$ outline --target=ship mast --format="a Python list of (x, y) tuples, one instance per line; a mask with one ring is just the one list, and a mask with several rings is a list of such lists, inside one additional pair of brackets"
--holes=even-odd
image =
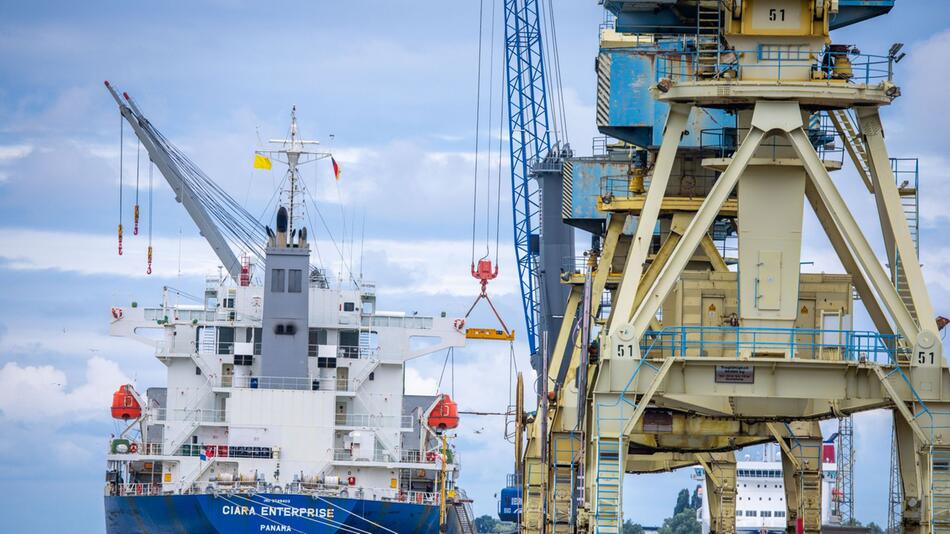
[(312, 145), (319, 145), (319, 141), (313, 140), (303, 140), (298, 138), (299, 134), (296, 117), (296, 106), (292, 106), (289, 139), (271, 139), (267, 141), (272, 144), (280, 145), (280, 149), (257, 151), (257, 154), (285, 163), (288, 167), (286, 185), (281, 192), (281, 204), (288, 210), (288, 235), (292, 235), (293, 231), (303, 224), (297, 224), (298, 220), (302, 220), (305, 215), (305, 203), (303, 197), (299, 197), (301, 190), (299, 166), (329, 157), (330, 152), (322, 152), (306, 149)]

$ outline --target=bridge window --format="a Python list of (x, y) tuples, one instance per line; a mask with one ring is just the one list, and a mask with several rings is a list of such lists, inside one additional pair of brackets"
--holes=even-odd
[(298, 269), (289, 269), (288, 292), (293, 293), (300, 293), (302, 290), (302, 271)]
[(271, 291), (276, 293), (279, 292), (281, 293), (285, 291), (285, 269), (272, 269), (271, 274)]

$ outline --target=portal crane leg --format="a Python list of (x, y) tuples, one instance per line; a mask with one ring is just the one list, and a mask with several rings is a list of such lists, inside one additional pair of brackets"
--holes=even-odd
[(786, 533), (795, 534), (800, 520), (803, 534), (817, 534), (821, 533), (822, 473), (822, 439), (820, 425), (815, 421), (790, 422), (782, 433), (781, 453), (783, 469), (784, 485), (786, 496)]
[(696, 458), (704, 468), (709, 508), (710, 534), (736, 534), (736, 495), (737, 491), (736, 478), (736, 465), (735, 452), (697, 453)]

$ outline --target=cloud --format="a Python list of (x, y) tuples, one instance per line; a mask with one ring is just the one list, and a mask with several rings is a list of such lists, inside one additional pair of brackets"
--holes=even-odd
[[(132, 239), (129, 229), (125, 231), (124, 256), (117, 256), (117, 237), (100, 234), (92, 234), (7, 228), (0, 228), (0, 258), (5, 268), (21, 270), (44, 270), (72, 272), (88, 275), (116, 275), (138, 277), (146, 277), (145, 242), (143, 238)], [(180, 265), (182, 274), (186, 276), (204, 275), (215, 271), (217, 264), (206, 242), (199, 238), (184, 238), (180, 241), (172, 238), (156, 238), (153, 245), (155, 252), (153, 270), (166, 276), (177, 276), (179, 263), (178, 250), (181, 245)]]
[(85, 382), (72, 388), (68, 387), (66, 373), (52, 366), (21, 366), (15, 362), (9, 362), (0, 369), (0, 412), (6, 421), (37, 422), (52, 418), (61, 420), (90, 419), (102, 418), (110, 404), (110, 397), (118, 385), (131, 382), (114, 361), (95, 356), (86, 361)]
[(21, 144), (17, 145), (0, 145), (0, 163), (21, 158), (27, 156), (33, 151), (34, 147), (29, 144)]

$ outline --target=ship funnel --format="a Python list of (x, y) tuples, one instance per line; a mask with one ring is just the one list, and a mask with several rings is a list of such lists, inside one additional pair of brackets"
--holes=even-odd
[(283, 247), (287, 246), (287, 237), (286, 233), (288, 228), (288, 214), (286, 209), (282, 205), (278, 210), (276, 219), (277, 239), (277, 247)]

